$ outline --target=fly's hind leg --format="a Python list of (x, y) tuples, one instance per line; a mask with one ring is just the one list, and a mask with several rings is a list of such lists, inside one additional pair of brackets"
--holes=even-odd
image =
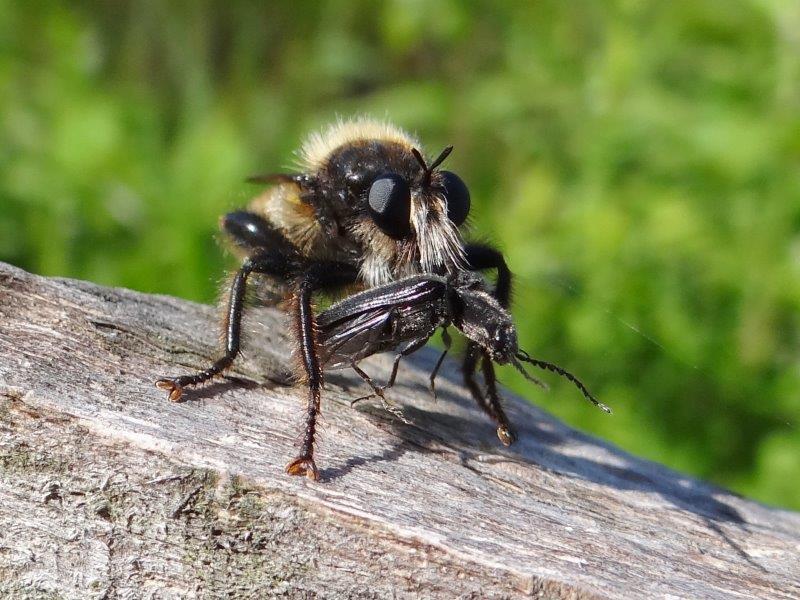
[(198, 385), (207, 381), (222, 373), (231, 366), (240, 349), (241, 329), (247, 278), (254, 269), (251, 261), (247, 260), (237, 273), (232, 281), (224, 324), (226, 340), (225, 353), (209, 367), (193, 374), (170, 378), (162, 378), (156, 381), (156, 386), (168, 392), (170, 401), (177, 402), (181, 397), (185, 387)]
[(287, 278), (302, 268), (302, 261), (296, 248), (264, 219), (255, 213), (240, 211), (226, 214), (220, 221), (220, 228), (236, 246), (247, 252), (248, 256), (232, 280), (224, 321), (225, 347), (224, 354), (209, 367), (193, 374), (170, 378), (161, 378), (156, 382), (156, 386), (168, 392), (170, 400), (177, 401), (181, 398), (184, 388), (201, 384), (221, 374), (230, 367), (240, 351), (241, 328), (248, 277), (253, 273), (260, 273), (282, 278)]

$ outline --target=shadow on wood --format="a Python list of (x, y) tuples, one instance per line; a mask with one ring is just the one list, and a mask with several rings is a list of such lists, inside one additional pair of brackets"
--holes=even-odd
[[(153, 380), (207, 365), (217, 347), (215, 308), (70, 280), (40, 278), (0, 264), (0, 426), (3, 430), (0, 460), (0, 592), (7, 596), (38, 592), (70, 597), (260, 597), (278, 593), (332, 597), (511, 597), (529, 594), (551, 597), (799, 597), (800, 515), (760, 505), (640, 458), (570, 429), (525, 401), (509, 396), (507, 406), (520, 438), (510, 449), (501, 446), (488, 419), (472, 404), (451, 365), (444, 368), (435, 403), (427, 391), (427, 376), (437, 356), (425, 350), (406, 363), (392, 393), (414, 424), (402, 424), (375, 403), (349, 404), (364, 392), (359, 381), (342, 373), (330, 374), (323, 398), (324, 428), (316, 455), (323, 481), (316, 483), (283, 474), (283, 465), (295, 454), (305, 395), (283, 381), (289, 354), (282, 314), (268, 309), (254, 310), (244, 354), (229, 378), (187, 393), (184, 403), (170, 404)], [(389, 356), (364, 363), (378, 378), (388, 375)]]

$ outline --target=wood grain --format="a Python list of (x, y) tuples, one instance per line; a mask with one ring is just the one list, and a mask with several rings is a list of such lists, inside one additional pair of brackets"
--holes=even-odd
[[(217, 345), (216, 310), (184, 301), (63, 279), (45, 279), (0, 263), (0, 593), (5, 597), (105, 598), (329, 597), (547, 597), (800, 598), (800, 514), (770, 508), (628, 454), (573, 430), (522, 399), (508, 396), (507, 407), (521, 439), (509, 449), (498, 444), (493, 427), (463, 391), (454, 365), (444, 367), (436, 403), (427, 392), (427, 377), (436, 353), (424, 351), (405, 364), (392, 394), (414, 424), (404, 425), (371, 400), (351, 408), (348, 401), (366, 392), (356, 378), (339, 373), (329, 374), (323, 400), (323, 430), (317, 456), (322, 482), (284, 475), (283, 466), (295, 454), (305, 397), (300, 389), (279, 384), (290, 357), (282, 314), (262, 308), (248, 321), (249, 341), (232, 377), (187, 394), (185, 403), (173, 404), (152, 383), (158, 376), (179, 374), (207, 364)], [(388, 375), (389, 357), (366, 360), (365, 368), (380, 379)]]

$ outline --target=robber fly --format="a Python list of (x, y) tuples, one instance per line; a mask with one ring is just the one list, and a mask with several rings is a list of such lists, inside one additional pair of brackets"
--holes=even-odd
[[(578, 388), (586, 399), (606, 412), (611, 412), (607, 406), (597, 401), (577, 377), (555, 364), (532, 357), (518, 347), (516, 329), (510, 315), (486, 289), (483, 278), (471, 273), (459, 273), (448, 277), (429, 275), (413, 276), (353, 295), (335, 304), (319, 315), (317, 322), (320, 329), (320, 357), (326, 369), (352, 367), (357, 373), (385, 403), (384, 391), (394, 384), (401, 359), (424, 346), (437, 330), (441, 329), (445, 347), (430, 376), (431, 391), (435, 394), (435, 378), (450, 345), (447, 329), (451, 324), (495, 363), (512, 365), (528, 379), (539, 385), (544, 384), (525, 370), (523, 363), (528, 363), (566, 378)], [(397, 350), (388, 383), (379, 387), (356, 363), (373, 354)], [(510, 445), (516, 437), (505, 416), (494, 414), (494, 420), (498, 422), (497, 435), (505, 445)], [(491, 406), (483, 406), (488, 413)]]
[[(416, 138), (389, 123), (364, 119), (335, 123), (324, 132), (310, 136), (300, 151), (300, 167), (297, 172), (254, 177), (251, 181), (271, 186), (245, 209), (222, 216), (220, 227), (243, 262), (231, 280), (222, 321), (225, 339), (224, 353), (206, 369), (192, 374), (159, 379), (156, 386), (168, 391), (170, 400), (177, 401), (185, 388), (206, 382), (229, 368), (240, 350), (241, 324), (248, 284), (255, 284), (260, 299), (270, 304), (285, 300), (294, 327), (298, 373), (308, 390), (305, 427), (300, 454), (286, 466), (287, 473), (319, 479), (313, 455), (323, 373), (313, 299), (318, 292), (340, 293), (352, 288), (375, 288), (415, 274), (447, 275), (466, 271), (492, 269), (497, 273), (493, 294), (502, 308), (508, 305), (512, 278), (501, 253), (485, 245), (464, 243), (458, 228), (466, 221), (470, 207), (470, 194), (464, 181), (453, 172), (438, 169), (453, 149), (447, 146), (433, 161), (426, 159)], [(501, 424), (507, 422), (497, 393), (492, 362), (488, 352), (471, 341), (463, 367), (466, 385), (481, 407)], [(485, 396), (474, 377), (479, 363), (486, 383)]]

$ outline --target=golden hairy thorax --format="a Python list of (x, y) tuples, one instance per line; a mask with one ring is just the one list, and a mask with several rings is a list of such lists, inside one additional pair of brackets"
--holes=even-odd
[(409, 149), (414, 148), (423, 151), (420, 142), (413, 136), (389, 122), (376, 120), (364, 117), (345, 121), (341, 119), (319, 132), (312, 133), (305, 141), (301, 147), (300, 154), (300, 165), (303, 170), (316, 171), (324, 167), (329, 157), (339, 147), (362, 140), (377, 140), (396, 143)]

